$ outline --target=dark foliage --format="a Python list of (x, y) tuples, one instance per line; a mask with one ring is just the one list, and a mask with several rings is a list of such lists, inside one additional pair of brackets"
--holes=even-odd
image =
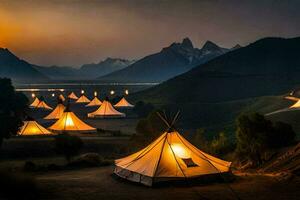
[(83, 145), (83, 141), (77, 136), (73, 136), (65, 133), (63, 134), (57, 135), (55, 138), (55, 146), (57, 153), (62, 154), (63, 154), (68, 162), (70, 161), (72, 157), (79, 154), (79, 152)]
[(236, 129), (237, 146), (236, 151), (239, 156), (247, 158), (251, 161), (256, 165), (261, 165), (264, 161), (264, 153), (269, 150), (273, 148), (278, 148), (290, 145), (295, 141), (295, 133), (290, 125), (280, 122), (274, 124), (263, 116), (257, 113), (247, 115), (241, 115), (237, 120), (237, 131)]
[(15, 92), (14, 88), (11, 83), (10, 79), (3, 78), (5, 79), (0, 79), (0, 122), (1, 120), (0, 127), (0, 147), (4, 138), (5, 139), (6, 139), (13, 135), (16, 135), (19, 129), (22, 125), (23, 124), (22, 120), (24, 116), (25, 112), (27, 108), (28, 100), (25, 95), (21, 93)]
[(147, 117), (155, 108), (151, 103), (146, 103), (142, 101), (138, 101), (140, 102), (137, 102), (133, 110), (137, 115), (141, 118)]

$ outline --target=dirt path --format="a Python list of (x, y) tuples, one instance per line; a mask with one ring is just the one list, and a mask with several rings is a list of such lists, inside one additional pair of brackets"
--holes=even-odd
[[(42, 199), (62, 199), (67, 200), (71, 199), (90, 200), (96, 199), (101, 200), (111, 199), (115, 200), (122, 199), (122, 200), (143, 199), (151, 200), (158, 199), (182, 200), (191, 199), (220, 199), (225, 200), (234, 198), (226, 185), (218, 183), (217, 184), (193, 186), (194, 187), (174, 186), (155, 188), (149, 188), (144, 186), (133, 184), (113, 178), (111, 175), (112, 171), (112, 167), (103, 167), (98, 168), (61, 172), (57, 172), (37, 176), (37, 179), (41, 186), (46, 190), (42, 195)], [(291, 200), (298, 199), (300, 192), (300, 180), (294, 180), (281, 182), (274, 178), (263, 176), (242, 176), (237, 179), (231, 186), (236, 192), (242, 200), (255, 199), (255, 200), (278, 199), (286, 199)]]

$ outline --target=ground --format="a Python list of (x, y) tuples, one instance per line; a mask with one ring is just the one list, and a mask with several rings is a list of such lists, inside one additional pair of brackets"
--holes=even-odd
[[(182, 200), (193, 199), (211, 199), (215, 200), (236, 199), (225, 183), (218, 183), (207, 185), (179, 186), (164, 186), (157, 188), (151, 188), (121, 180), (112, 176), (113, 167), (100, 167), (98, 168), (93, 168), (60, 172), (56, 172), (38, 175), (37, 180), (41, 187), (46, 189), (42, 194), (41, 199), (74, 200), (72, 199), (88, 200), (92, 199), (111, 200), (126, 199), (130, 200), (135, 199), (165, 199), (175, 200), (178, 199)], [(276, 177), (270, 176), (254, 175), (238, 176), (238, 178), (230, 185), (242, 200), (254, 199), (258, 200), (279, 199), (295, 200), (299, 198), (300, 181), (298, 178), (286, 180), (281, 180)]]

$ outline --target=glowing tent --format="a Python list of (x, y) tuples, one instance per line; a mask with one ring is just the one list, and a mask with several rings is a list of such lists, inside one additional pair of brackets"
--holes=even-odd
[(52, 133), (42, 126), (35, 121), (33, 120), (27, 120), (29, 121), (24, 121), (24, 124), (18, 133), (18, 135), (22, 135), (26, 136), (33, 135), (47, 135), (52, 134)]
[(299, 99), (296, 103), (289, 107), (292, 108), (300, 108), (300, 101)]
[(44, 102), (46, 101), (40, 101), (36, 107), (33, 107), (39, 109), (52, 110), (53, 108), (49, 106)]
[(53, 119), (58, 119), (63, 115), (65, 108), (65, 107), (62, 103), (58, 103), (60, 104), (57, 104), (56, 108), (48, 115), (45, 117), (43, 118), (46, 119), (50, 120)]
[(188, 178), (193, 178), (208, 175), (225, 173), (230, 171), (231, 162), (224, 161), (208, 154), (198, 149), (181, 136), (176, 130), (169, 128), (170, 129), (162, 134), (162, 135), (149, 145), (143, 149), (127, 157), (115, 160), (115, 168), (114, 173), (119, 176), (130, 181), (137, 182), (150, 186), (157, 182), (173, 180), (184, 180)]
[(96, 128), (94, 128), (85, 123), (76, 116), (73, 112), (69, 111), (70, 110), (66, 108), (65, 111), (61, 117), (51, 126), (47, 129), (57, 132), (96, 132)]
[(88, 113), (88, 117), (93, 118), (121, 118), (126, 116), (125, 113), (122, 113), (114, 109), (110, 102), (104, 100), (99, 108), (95, 111), (91, 113)]
[(95, 96), (93, 100), (88, 104), (87, 103), (86, 107), (96, 106), (99, 106), (103, 103)]
[(83, 95), (78, 99), (77, 99), (76, 103), (88, 103), (91, 101), (84, 95)]
[(61, 94), (59, 95), (59, 99), (61, 99), (63, 101), (65, 101), (65, 97)]
[(131, 108), (135, 106), (131, 104), (123, 97), (118, 103), (113, 106), (117, 107), (119, 107), (122, 108), (120, 107), (127, 108)]
[(31, 102), (30, 107), (35, 107), (39, 104), (40, 100), (36, 97), (32, 103)]
[(71, 92), (68, 96), (68, 98), (75, 100), (79, 99), (78, 98), (74, 92)]

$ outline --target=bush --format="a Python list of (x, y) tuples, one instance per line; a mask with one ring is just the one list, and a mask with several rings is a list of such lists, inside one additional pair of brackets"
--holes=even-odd
[(67, 134), (60, 134), (62, 135), (57, 135), (55, 138), (55, 146), (57, 153), (62, 154), (63, 154), (68, 162), (70, 162), (71, 158), (76, 155), (78, 155), (81, 148), (82, 148), (83, 144), (82, 140), (78, 137)]
[(39, 199), (39, 192), (35, 179), (28, 175), (23, 174), (19, 173), (13, 173), (5, 170), (1, 170), (0, 173), (0, 198), (12, 199), (16, 199), (31, 200)]
[(236, 135), (237, 141), (237, 145), (236, 152), (238, 156), (247, 158), (255, 165), (261, 165), (264, 161), (264, 154), (269, 150), (273, 148), (278, 148), (286, 146), (292, 144), (295, 140), (295, 133), (290, 125), (280, 122), (274, 124), (269, 120), (265, 119), (264, 116), (257, 113), (247, 115), (243, 115), (239, 116), (236, 123), (237, 125)]
[(111, 162), (107, 160), (104, 160), (99, 154), (95, 153), (87, 153), (82, 155), (81, 155), (77, 158), (76, 158), (68, 164), (68, 166), (73, 167), (91, 167), (106, 166), (111, 164)]

